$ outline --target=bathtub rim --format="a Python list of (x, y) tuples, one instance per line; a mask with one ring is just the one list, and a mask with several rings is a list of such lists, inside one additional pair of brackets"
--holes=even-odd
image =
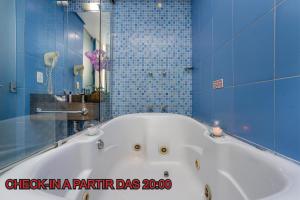
[[(208, 123), (200, 119), (194, 118), (190, 116), (182, 115), (174, 113), (158, 113), (152, 112), (154, 113), (137, 113), (122, 115), (109, 120), (92, 127), (83, 130), (75, 134), (63, 139), (58, 141), (52, 145), (50, 145), (36, 152), (35, 152), (20, 160), (9, 164), (3, 168), (1, 169), (0, 167), (0, 176), (4, 175), (7, 171), (11, 171), (10, 170), (28, 160), (52, 150), (62, 146), (64, 144), (71, 141), (78, 136), (88, 134), (86, 133), (88, 130), (97, 129), (102, 129), (109, 125), (112, 121), (117, 120), (128, 117), (129, 116), (157, 116), (155, 115), (163, 116), (161, 115), (168, 116), (175, 116), (192, 120), (200, 125), (204, 126), (208, 131), (211, 127)], [(267, 152), (297, 165), (300, 167), (300, 161), (298, 161), (282, 154), (273, 150), (263, 146), (255, 143), (243, 138), (226, 131), (224, 131), (224, 135), (230, 136), (240, 142), (245, 143), (261, 151), (267, 151)], [(210, 137), (210, 139), (215, 139), (211, 137)]]
[[(256, 147), (252, 145), (244, 142), (239, 139), (226, 133), (224, 138), (214, 138), (210, 136), (208, 131), (210, 127), (206, 124), (195, 119), (190, 117), (176, 114), (146, 113), (141, 113), (139, 114), (129, 114), (134, 117), (139, 116), (153, 116), (157, 115), (162, 116), (176, 116), (180, 118), (184, 118), (195, 122), (199, 125), (205, 127), (207, 131), (203, 132), (203, 136), (212, 141), (219, 144), (225, 143), (241, 146), (246, 149), (250, 149), (253, 152), (259, 150), (261, 150), (262, 154), (268, 158), (273, 162), (283, 164), (279, 165), (286, 170), (291, 166), (291, 171), (288, 171), (287, 175), (291, 176), (294, 172), (299, 172), (299, 165), (295, 166), (293, 162), (289, 162), (282, 158), (273, 154), (271, 151), (262, 151), (261, 149)], [(24, 160), (20, 163), (13, 166), (8, 170), (8, 173), (4, 172), (4, 173), (0, 175), (2, 178), (6, 178), (9, 174), (13, 173), (14, 168), (20, 165), (24, 162), (26, 162), (32, 158), (37, 158), (38, 156), (45, 157), (45, 153), (51, 150), (55, 150), (59, 147), (63, 147), (69, 145), (76, 145), (76, 143), (84, 142), (81, 137), (87, 137), (88, 130), (95, 129), (100, 131), (111, 123), (115, 120), (125, 118), (130, 115), (124, 115), (111, 120), (110, 121), (85, 130), (63, 140), (64, 142), (59, 142), (57, 146), (48, 150), (44, 152), (39, 153), (40, 155), (36, 154), (31, 157)], [(300, 185), (300, 180), (295, 182), (295, 177), (289, 179), (288, 178), (284, 189), (277, 193), (269, 197), (275, 197), (275, 199), (282, 197), (284, 194), (294, 190), (293, 186)], [(102, 132), (97, 134), (93, 136), (89, 136), (89, 140), (93, 140), (96, 138), (101, 138), (102, 134), (106, 134)], [(296, 173), (299, 175), (296, 177), (300, 177), (300, 173)], [(269, 199), (268, 197), (265, 199)]]

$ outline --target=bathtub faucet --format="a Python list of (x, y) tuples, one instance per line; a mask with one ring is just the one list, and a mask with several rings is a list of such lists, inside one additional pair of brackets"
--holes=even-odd
[(154, 109), (152, 105), (150, 105), (146, 106), (147, 113), (148, 112), (154, 112)]
[(168, 106), (166, 105), (162, 105), (161, 107), (161, 111), (162, 113), (166, 113), (167, 111)]

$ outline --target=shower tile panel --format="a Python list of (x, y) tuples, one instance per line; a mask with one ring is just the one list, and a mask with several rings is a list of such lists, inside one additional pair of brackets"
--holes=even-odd
[(179, 1), (165, 0), (161, 9), (157, 9), (155, 1), (126, 0), (118, 0), (114, 6), (113, 15), (113, 91), (112, 95), (113, 107), (113, 116), (117, 116), (130, 113), (147, 112), (147, 107), (152, 106), (155, 112), (161, 112), (161, 106), (167, 105), (168, 112), (191, 115), (191, 106), (192, 72), (184, 69), (192, 66), (191, 61), (192, 52), (191, 37), (191, 1)]

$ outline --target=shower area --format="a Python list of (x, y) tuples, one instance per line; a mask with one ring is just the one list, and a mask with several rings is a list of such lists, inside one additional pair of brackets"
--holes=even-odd
[(191, 1), (159, 1), (120, 0), (116, 1), (106, 0), (1, 0), (0, 5), (0, 20), (3, 26), (0, 35), (1, 50), (0, 61), (1, 70), (0, 81), (0, 169), (4, 170), (9, 166), (38, 153), (57, 147), (66, 139), (75, 135), (85, 129), (105, 122), (111, 119), (125, 114), (153, 112), (176, 113), (191, 116), (192, 112), (192, 72)]

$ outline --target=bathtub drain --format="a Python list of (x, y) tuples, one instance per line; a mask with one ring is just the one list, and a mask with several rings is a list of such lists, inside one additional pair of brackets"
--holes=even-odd
[(134, 147), (135, 152), (136, 151), (140, 151), (141, 149), (141, 145), (139, 144), (135, 144)]
[(163, 155), (167, 155), (168, 153), (168, 148), (165, 146), (161, 146), (160, 149), (160, 154)]

